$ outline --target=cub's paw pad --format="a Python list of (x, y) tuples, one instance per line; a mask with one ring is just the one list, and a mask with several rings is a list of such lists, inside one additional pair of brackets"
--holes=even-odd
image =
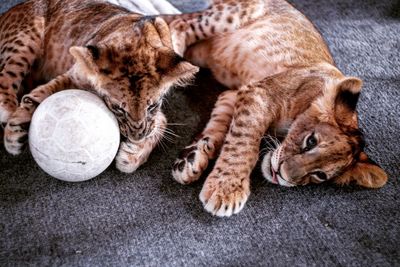
[(210, 156), (214, 152), (214, 147), (211, 143), (208, 137), (200, 140), (196, 143), (192, 145), (187, 147), (183, 150), (178, 158), (175, 162), (173, 166), (172, 175), (176, 181), (182, 184), (188, 184), (193, 182), (199, 179), (205, 169), (207, 168)]
[(205, 209), (212, 214), (221, 217), (228, 217), (234, 214), (236, 214), (242, 210), (250, 194), (249, 183), (248, 179), (229, 178), (225, 177), (210, 176), (206, 181), (201, 192), (199, 197), (202, 202)]
[(28, 138), (28, 136), (29, 122), (19, 123), (15, 122), (14, 120), (10, 119), (10, 120), (7, 124), (4, 130), (4, 145), (6, 149), (9, 153), (13, 155), (17, 155), (21, 153), (23, 150), (27, 142)]

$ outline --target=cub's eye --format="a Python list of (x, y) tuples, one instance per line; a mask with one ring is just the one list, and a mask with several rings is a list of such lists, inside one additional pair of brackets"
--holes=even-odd
[(309, 151), (316, 147), (317, 143), (318, 143), (316, 138), (314, 134), (314, 133), (310, 135), (306, 138), (305, 143), (303, 149), (304, 152)]
[(320, 171), (318, 171), (311, 174), (315, 176), (320, 180), (323, 181), (325, 181), (329, 178), (327, 176), (324, 172)]

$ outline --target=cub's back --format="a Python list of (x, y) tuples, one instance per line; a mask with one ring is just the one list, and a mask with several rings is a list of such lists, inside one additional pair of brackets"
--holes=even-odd
[(284, 71), (290, 68), (300, 66), (307, 66), (322, 62), (334, 63), (328, 48), (318, 31), (306, 17), (287, 2), (282, 0), (265, 0), (266, 14), (236, 31), (225, 33), (195, 45), (187, 53), (188, 58), (198, 65), (210, 68), (218, 80), (227, 86), (232, 88), (247, 84)]
[[(114, 18), (130, 14), (127, 10), (104, 1), (94, 0), (89, 1), (69, 0), (30, 0), (14, 7), (0, 17), (0, 32), (0, 36), (11, 36), (16, 34), (16, 32), (23, 32), (28, 36), (35, 34), (31, 29), (28, 24), (35, 22), (44, 24), (44, 36), (39, 36), (43, 39), (42, 50), (42, 56), (39, 57), (32, 72), (35, 74), (34, 80), (48, 80), (67, 71), (72, 66), (73, 62), (72, 56), (69, 53), (69, 48), (76, 45), (78, 46), (86, 44), (95, 36), (100, 37), (97, 33), (104, 24), (113, 20)], [(103, 35), (110, 34), (103, 31)], [(25, 41), (29, 42), (29, 38)]]

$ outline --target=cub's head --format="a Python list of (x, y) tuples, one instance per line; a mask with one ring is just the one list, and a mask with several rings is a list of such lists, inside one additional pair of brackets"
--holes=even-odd
[(364, 142), (362, 134), (358, 129), (356, 107), (362, 84), (361, 80), (354, 78), (346, 78), (333, 86), (332, 94), (325, 91), (324, 95), (315, 101), (306, 111), (295, 119), (281, 145), (274, 151), (268, 153), (264, 158), (262, 164), (262, 171), (264, 176), (273, 183), (288, 186), (305, 185), (309, 183), (319, 183), (331, 180), (339, 184), (347, 184), (354, 182), (362, 186), (372, 188), (382, 187), (387, 182), (387, 175), (377, 164), (370, 160), (364, 151)]
[(71, 47), (70, 52), (75, 57), (74, 74), (89, 82), (91, 87), (101, 96), (109, 108), (116, 116), (120, 125), (121, 134), (133, 142), (137, 141), (158, 131), (162, 130), (160, 124), (164, 117), (160, 109), (163, 98), (171, 87), (175, 85), (181, 85), (190, 80), (199, 69), (185, 61), (173, 51), (171, 38), (167, 24), (160, 18), (150, 18), (133, 16), (129, 19), (117, 20), (103, 28), (98, 32), (93, 45), (82, 47)]

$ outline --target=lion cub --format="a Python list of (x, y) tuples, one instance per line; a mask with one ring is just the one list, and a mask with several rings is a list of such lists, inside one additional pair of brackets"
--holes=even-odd
[[(173, 166), (173, 176), (180, 183), (187, 184), (197, 180), (208, 165), (209, 160), (218, 157), (214, 167), (207, 178), (200, 194), (200, 198), (206, 210), (217, 216), (229, 216), (240, 211), (246, 202), (250, 193), (250, 175), (258, 159), (260, 143), (266, 132), (286, 130), (287, 134), (282, 143), (264, 157), (262, 164), (263, 175), (271, 182), (287, 186), (304, 185), (312, 182), (319, 183), (331, 180), (339, 184), (354, 182), (364, 187), (375, 188), (383, 186), (387, 180), (387, 174), (364, 153), (364, 139), (358, 127), (356, 107), (362, 84), (359, 78), (347, 77), (338, 70), (322, 37), (307, 18), (284, 0), (245, 0), (239, 1), (221, 0), (215, 2), (208, 10), (181, 18), (183, 24), (194, 24), (186, 30), (189, 34), (194, 31), (207, 35), (223, 28), (224, 33), (197, 43), (186, 52), (186, 58), (197, 65), (210, 68), (218, 81), (231, 88), (219, 96), (209, 122), (198, 140), (184, 150)], [(187, 43), (195, 41), (187, 37)], [(202, 21), (198, 26), (193, 23), (198, 21)]]
[[(93, 91), (102, 98), (118, 119), (123, 140), (116, 160), (117, 168), (124, 172), (133, 172), (145, 161), (162, 136), (166, 127), (166, 120), (160, 108), (164, 96), (174, 84), (182, 84), (199, 70), (174, 52), (169, 27), (163, 19), (132, 13), (125, 9), (100, 0), (81, 1), (75, 0), (30, 0), (16, 6), (0, 16), (0, 125), (6, 124), (4, 131), (4, 143), (8, 152), (15, 155), (19, 154), (27, 140), (27, 136), (30, 120), (35, 109), (46, 97), (59, 91), (70, 88), (76, 88)], [(31, 85), (30, 92), (22, 97), (19, 103), (17, 95), (23, 94), (21, 87), (23, 81)]]

